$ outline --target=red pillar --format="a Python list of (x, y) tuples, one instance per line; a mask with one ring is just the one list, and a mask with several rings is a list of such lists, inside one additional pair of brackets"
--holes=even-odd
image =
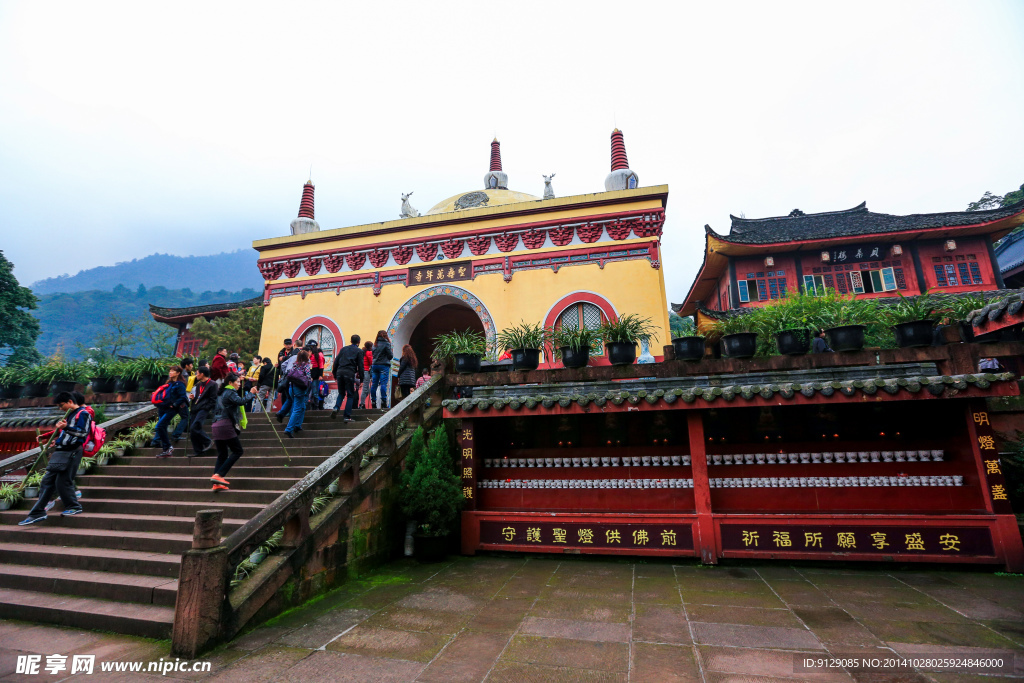
[(700, 553), (701, 561), (707, 564), (717, 564), (719, 555), (718, 545), (716, 539), (712, 512), (702, 417), (702, 412), (690, 409), (687, 413), (687, 422), (690, 450), (695, 505), (698, 521), (697, 526), (698, 532), (694, 541)]

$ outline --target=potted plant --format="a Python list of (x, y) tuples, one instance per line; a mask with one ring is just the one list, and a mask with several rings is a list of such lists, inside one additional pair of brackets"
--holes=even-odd
[(49, 388), (49, 371), (42, 365), (37, 365), (25, 369), (23, 376), (25, 383), (24, 387), (20, 395), (27, 398), (34, 398), (46, 396)]
[(25, 498), (34, 498), (38, 496), (40, 486), (43, 476), (43, 472), (35, 472), (25, 477), (22, 483), (22, 490)]
[(112, 457), (120, 457), (133, 450), (135, 446), (133, 442), (126, 438), (119, 438), (104, 444), (110, 446), (112, 450)]
[(567, 328), (563, 327), (553, 330), (551, 337), (552, 345), (556, 348), (565, 368), (574, 369), (586, 367), (589, 361), (590, 354), (599, 347), (601, 340), (599, 330), (585, 327)]
[(829, 304), (821, 313), (822, 325), (829, 339), (829, 345), (835, 352), (856, 351), (864, 348), (867, 324), (873, 316), (877, 318), (877, 303), (870, 300), (861, 300), (852, 295), (848, 297), (836, 294), (830, 298)]
[(630, 365), (636, 360), (636, 345), (642, 341), (650, 343), (657, 330), (649, 318), (632, 313), (611, 318), (601, 324), (598, 333), (608, 352), (609, 360), (612, 365)]
[(936, 310), (937, 306), (933, 296), (926, 292), (916, 297), (904, 297), (902, 293), (899, 294), (899, 301), (885, 310), (884, 317), (894, 330), (897, 344), (900, 348), (930, 346), (933, 341), (933, 329), (937, 319)]
[(61, 361), (53, 361), (43, 366), (46, 370), (46, 377), (49, 381), (48, 389), (52, 394), (74, 391), (77, 384), (86, 382), (88, 374), (88, 368), (84, 363)]
[(454, 359), (456, 371), (463, 374), (479, 372), (481, 358), (486, 352), (487, 348), (486, 339), (482, 333), (470, 330), (466, 330), (462, 332), (454, 331), (443, 334), (434, 339), (435, 343), (434, 357), (441, 359)]
[(959, 332), (959, 339), (947, 337), (947, 341), (955, 341), (971, 342), (974, 338), (973, 326), (966, 321), (968, 314), (985, 306), (986, 302), (984, 295), (975, 293), (968, 293), (947, 299), (943, 307), (947, 309), (946, 313), (950, 323), (950, 327)]
[(162, 382), (166, 379), (168, 368), (176, 363), (178, 359), (139, 358), (131, 362), (138, 371), (140, 389), (144, 391), (153, 391), (159, 387)]
[(451, 452), (445, 427), (441, 426), (433, 431), (427, 444), (422, 427), (418, 427), (412, 438), (401, 479), (401, 504), (403, 512), (417, 523), (417, 531), (414, 535), (414, 555), (420, 562), (434, 562), (444, 558), (451, 543), (451, 535), (455, 529), (464, 498), (460, 479), (454, 468), (455, 459)]
[(519, 325), (506, 328), (497, 335), (496, 344), (498, 348), (511, 351), (514, 370), (535, 370), (539, 365), (541, 351), (550, 335), (548, 331), (539, 324), (529, 324), (522, 321)]
[(112, 457), (114, 456), (114, 446), (110, 443), (105, 443), (96, 454), (94, 459), (96, 465), (101, 467), (107, 465)]
[(118, 379), (116, 384), (115, 391), (122, 392), (133, 392), (138, 389), (141, 370), (133, 361), (117, 361), (112, 364), (113, 368), (112, 372)]
[(116, 389), (119, 367), (118, 363), (111, 361), (101, 361), (90, 367), (90, 383), (94, 392), (98, 394), (105, 393), (113, 393)]
[(79, 476), (87, 474), (92, 468), (94, 464), (94, 458), (83, 457), (80, 462), (76, 474)]
[(16, 366), (8, 366), (0, 368), (0, 399), (14, 399), (19, 397), (24, 387), (24, 383), (23, 376), (24, 372), (23, 368)]
[(753, 357), (757, 351), (757, 343), (758, 335), (752, 328), (754, 318), (748, 314), (737, 314), (719, 321), (714, 327), (715, 331), (722, 335), (721, 342), (723, 352), (727, 357), (743, 359)]
[(22, 490), (13, 484), (7, 483), (0, 486), (0, 511), (10, 509), (20, 501), (22, 497)]

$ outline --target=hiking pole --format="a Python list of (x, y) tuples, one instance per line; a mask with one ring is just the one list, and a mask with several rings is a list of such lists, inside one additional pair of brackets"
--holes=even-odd
[[(276, 429), (270, 416), (270, 412), (268, 409), (263, 411), (267, 416), (267, 420), (286, 455), (287, 461), (287, 466), (290, 466), (290, 455), (284, 443)], [(278, 386), (277, 381), (277, 375), (280, 368), (275, 368), (273, 378), (273, 386), (276, 392)]]

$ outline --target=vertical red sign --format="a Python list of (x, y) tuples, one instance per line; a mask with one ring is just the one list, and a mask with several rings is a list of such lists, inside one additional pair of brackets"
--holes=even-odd
[(973, 429), (973, 447), (980, 460), (980, 470), (983, 475), (982, 484), (991, 502), (993, 512), (997, 514), (1013, 514), (1008, 495), (1006, 482), (1002, 470), (1002, 465), (997, 445), (997, 437), (991, 425), (990, 415), (984, 402), (972, 400), (969, 415)]
[(464, 419), (461, 425), (458, 438), (459, 450), (459, 460), (458, 465), (464, 500), (464, 510), (476, 510), (478, 460), (475, 447), (475, 433), (473, 421)]

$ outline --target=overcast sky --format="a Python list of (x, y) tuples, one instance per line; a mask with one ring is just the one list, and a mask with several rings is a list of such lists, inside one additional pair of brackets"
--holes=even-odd
[[(987, 190), (1002, 194), (1024, 183), (1024, 1), (791, 3), (767, 2), (465, 3), (314, 3), (0, 2), (0, 243), (22, 283), (155, 253), (206, 254), (250, 247), (252, 240), (286, 234), (312, 164), (318, 222), (325, 229), (397, 218), (403, 191), (422, 212), (450, 195), (480, 188), (493, 135), (499, 136), (510, 189), (542, 195), (542, 173), (554, 173), (558, 196), (600, 191), (609, 168), (609, 134), (616, 123), (624, 132), (630, 164), (645, 185), (668, 183), (670, 192), (663, 256), (669, 300), (682, 301), (701, 260), (704, 224), (727, 231), (730, 213), (756, 217), (844, 209), (865, 201), (874, 212), (911, 213), (960, 210)], [(183, 285), (200, 290), (202, 273), (182, 273)]]

